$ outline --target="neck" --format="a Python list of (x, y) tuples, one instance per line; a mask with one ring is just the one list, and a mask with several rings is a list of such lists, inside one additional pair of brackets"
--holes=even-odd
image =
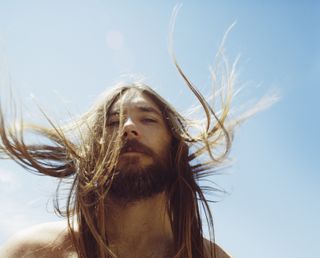
[(159, 243), (167, 243), (166, 245), (173, 243), (173, 235), (168, 212), (166, 206), (166, 197), (164, 193), (160, 193), (154, 197), (131, 203), (122, 203), (115, 200), (111, 200), (107, 202), (108, 215), (106, 223), (107, 227), (107, 232), (110, 244), (119, 246), (123, 245), (137, 249), (149, 248), (154, 245), (159, 245)]

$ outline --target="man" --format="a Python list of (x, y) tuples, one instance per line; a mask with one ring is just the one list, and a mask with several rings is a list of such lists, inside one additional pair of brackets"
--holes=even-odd
[[(7, 128), (3, 114), (0, 109), (0, 151), (13, 159), (23, 166), (39, 173), (71, 181), (72, 183), (65, 210), (61, 209), (57, 200), (57, 211), (66, 216), (68, 223), (59, 222), (39, 225), (19, 233), (6, 243), (0, 250), (0, 257), (98, 257), (140, 258), (145, 257), (165, 258), (169, 257), (190, 258), (225, 258), (230, 257), (217, 245), (203, 238), (199, 206), (202, 205), (207, 215), (209, 228), (213, 229), (212, 218), (207, 202), (197, 180), (219, 165), (230, 149), (230, 132), (225, 125), (229, 105), (224, 106), (219, 118), (200, 94), (196, 95), (204, 108), (207, 118), (205, 128), (196, 135), (191, 135), (190, 128), (193, 124), (182, 116), (152, 89), (144, 84), (134, 83), (117, 87), (103, 96), (90, 111), (71, 124), (60, 128), (54, 124), (52, 129), (35, 126), (31, 127), (35, 133), (42, 135), (47, 141), (43, 144), (26, 144), (17, 132), (12, 132)], [(226, 149), (218, 157), (213, 151), (218, 145), (220, 150), (223, 142)], [(201, 163), (197, 158), (202, 157)]]

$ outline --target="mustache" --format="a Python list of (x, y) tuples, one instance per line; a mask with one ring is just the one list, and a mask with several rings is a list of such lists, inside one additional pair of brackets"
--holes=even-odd
[(144, 153), (145, 154), (153, 156), (154, 154), (154, 152), (148, 147), (138, 141), (134, 139), (132, 140), (127, 140), (123, 145), (120, 151), (120, 154), (131, 151)]

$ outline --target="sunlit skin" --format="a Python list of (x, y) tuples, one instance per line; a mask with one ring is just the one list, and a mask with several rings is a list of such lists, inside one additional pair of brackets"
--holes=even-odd
[[(108, 123), (108, 127), (113, 130), (119, 130), (119, 118), (120, 106), (122, 106), (124, 115), (123, 129), (124, 131), (124, 140), (134, 139), (149, 148), (162, 158), (166, 158), (168, 155), (169, 148), (171, 141), (171, 135), (167, 127), (161, 112), (149, 97), (141, 93), (137, 92), (134, 94), (126, 94), (114, 104), (110, 112), (110, 117)], [(152, 157), (146, 154), (134, 151), (130, 151), (120, 155), (119, 163), (119, 167), (126, 165), (134, 165), (145, 166), (150, 165), (153, 161)], [(135, 160), (129, 157), (135, 157), (138, 162), (129, 162)]]

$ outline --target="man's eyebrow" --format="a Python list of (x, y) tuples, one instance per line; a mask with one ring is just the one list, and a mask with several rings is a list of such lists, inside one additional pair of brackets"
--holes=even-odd
[(137, 107), (140, 111), (145, 112), (154, 113), (159, 116), (162, 117), (162, 113), (155, 108), (150, 106), (139, 106)]
[[(153, 113), (161, 117), (162, 117), (162, 113), (157, 109), (151, 106), (139, 105), (140, 106), (136, 106), (135, 108), (142, 112), (151, 113)], [(110, 112), (110, 116), (112, 116), (119, 115), (120, 111), (118, 109)], [(125, 111), (124, 113), (126, 113)]]

